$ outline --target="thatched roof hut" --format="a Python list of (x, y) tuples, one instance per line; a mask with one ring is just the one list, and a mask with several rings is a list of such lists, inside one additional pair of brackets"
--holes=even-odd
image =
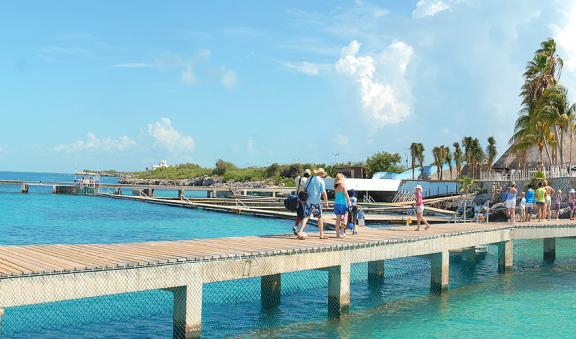
[[(519, 156), (512, 151), (512, 147), (509, 147), (503, 155), (493, 164), (492, 168), (496, 170), (511, 169), (521, 169), (540, 168), (540, 152), (536, 144), (527, 150), (526, 155), (526, 163), (524, 167), (523, 159), (519, 159)], [(570, 145), (569, 141), (564, 143), (563, 148), (563, 153), (564, 163), (568, 165), (570, 158)], [(543, 156), (544, 166), (547, 167), (551, 165), (549, 161), (545, 150), (543, 150)], [(573, 164), (576, 164), (576, 140), (573, 145), (572, 156), (572, 160)], [(550, 147), (549, 149), (552, 155), (553, 150)], [(558, 163), (559, 161), (559, 154), (558, 156)]]

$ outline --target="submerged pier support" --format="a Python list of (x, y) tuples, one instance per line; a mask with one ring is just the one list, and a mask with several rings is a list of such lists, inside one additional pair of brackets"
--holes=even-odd
[(476, 262), (476, 251), (475, 247), (471, 247), (463, 249), (462, 253), (462, 257), (464, 261), (468, 264), (475, 264)]
[(384, 260), (380, 260), (376, 261), (372, 261), (368, 262), (368, 282), (370, 286), (375, 287), (379, 286), (383, 283), (384, 279)]
[(448, 289), (449, 281), (449, 251), (441, 251), (443, 252), (432, 254), (431, 257), (431, 291), (435, 293), (441, 293)]
[(267, 309), (276, 307), (280, 304), (281, 298), (281, 274), (274, 274), (274, 275), (261, 276), (261, 304), (263, 308)]
[(339, 266), (329, 267), (328, 270), (328, 316), (331, 318), (338, 318), (342, 315), (349, 313), (350, 297), (350, 264), (348, 263)]
[(200, 338), (201, 334), (202, 314), (202, 283), (198, 282), (190, 285), (173, 288), (169, 289), (173, 294), (173, 338), (177, 339)]
[(503, 273), (512, 269), (513, 265), (513, 243), (510, 239), (509, 241), (505, 241), (498, 243), (498, 272)]
[(544, 261), (548, 262), (552, 262), (555, 260), (556, 250), (556, 238), (544, 238), (543, 241), (544, 248), (543, 249), (543, 257)]

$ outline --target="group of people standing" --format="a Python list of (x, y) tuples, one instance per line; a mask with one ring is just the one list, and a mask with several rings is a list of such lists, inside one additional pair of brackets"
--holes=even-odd
[[(312, 170), (306, 169), (303, 175), (295, 179), (296, 187), (296, 193), (298, 197), (297, 217), (293, 227), (293, 232), (300, 240), (304, 240), (308, 236), (305, 232), (308, 221), (312, 217), (317, 218), (317, 222), (320, 235), (320, 239), (326, 239), (323, 224), (323, 211), (322, 204), (327, 210), (329, 207), (324, 178), (327, 174), (323, 168), (317, 168), (312, 176)], [(348, 191), (346, 188), (344, 174), (338, 173), (335, 178), (334, 183), (335, 200), (334, 201), (334, 213), (336, 216), (336, 225), (335, 229), (337, 238), (346, 238), (345, 232), (347, 225), (348, 216), (352, 211), (356, 205), (357, 201), (354, 190)]]
[[(553, 210), (557, 220), (559, 219), (563, 200), (562, 190), (555, 190), (545, 180), (538, 183), (536, 189), (530, 184), (526, 192), (521, 192), (520, 209), (520, 214), (518, 218), (516, 216), (516, 205), (518, 194), (518, 190), (514, 181), (510, 186), (506, 192), (505, 201), (509, 221), (513, 223), (517, 220), (521, 222), (532, 221), (533, 213), (536, 212), (539, 221), (546, 220), (551, 221), (553, 216)], [(570, 212), (569, 220), (574, 220), (574, 214), (576, 199), (576, 190), (570, 189), (568, 196), (568, 204)], [(554, 211), (552, 208), (552, 203), (554, 203)]]

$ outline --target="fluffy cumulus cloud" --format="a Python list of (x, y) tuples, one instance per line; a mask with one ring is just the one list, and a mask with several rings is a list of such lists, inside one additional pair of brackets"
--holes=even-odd
[(419, 0), (416, 5), (416, 8), (414, 9), (412, 14), (414, 18), (418, 18), (429, 17), (434, 16), (439, 13), (450, 9), (450, 5), (447, 1), (437, 0)]
[(410, 86), (405, 77), (407, 67), (413, 55), (413, 48), (402, 41), (393, 41), (382, 54), (360, 56), (361, 43), (355, 40), (342, 49), (340, 58), (337, 62), (335, 68), (338, 73), (350, 77), (359, 89), (362, 106), (369, 120), (378, 128), (385, 125), (398, 123), (403, 121), (410, 116), (412, 110)]
[(563, 53), (565, 61), (565, 66), (571, 71), (576, 71), (576, 1), (569, 1), (564, 3), (562, 8), (564, 25), (559, 26), (557, 25), (552, 25), (552, 29), (554, 33), (554, 37), (556, 40)]
[(137, 143), (125, 135), (118, 138), (105, 137), (101, 138), (97, 137), (95, 133), (90, 132), (86, 134), (86, 138), (75, 141), (69, 144), (62, 144), (55, 147), (55, 151), (60, 152), (66, 152), (73, 153), (77, 152), (94, 151), (115, 152), (120, 151), (124, 151)]
[(148, 133), (154, 140), (157, 146), (161, 147), (175, 154), (181, 154), (191, 152), (195, 149), (195, 140), (190, 136), (184, 134), (173, 127), (170, 118), (161, 118), (159, 121), (148, 125)]

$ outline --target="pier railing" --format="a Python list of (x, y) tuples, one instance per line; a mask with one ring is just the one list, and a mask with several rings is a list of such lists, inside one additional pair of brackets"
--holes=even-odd
[(546, 178), (576, 177), (576, 170), (572, 169), (568, 166), (551, 166), (544, 168), (544, 171), (538, 168), (532, 168), (524, 170), (519, 170), (499, 171), (495, 170), (487, 171), (482, 171), (480, 174), (480, 181), (524, 181), (533, 179), (536, 173), (543, 172)]

